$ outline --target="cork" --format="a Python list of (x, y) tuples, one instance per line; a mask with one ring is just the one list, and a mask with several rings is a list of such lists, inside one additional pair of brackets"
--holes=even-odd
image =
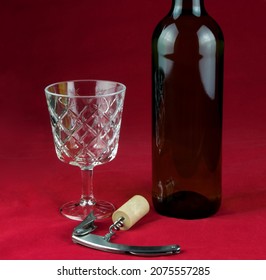
[(137, 222), (149, 212), (150, 207), (148, 202), (144, 197), (139, 195), (135, 195), (113, 213), (112, 218), (113, 222), (115, 222), (121, 218), (122, 217), (124, 218), (123, 222), (123, 226), (119, 229), (123, 230), (127, 230), (129, 229)]

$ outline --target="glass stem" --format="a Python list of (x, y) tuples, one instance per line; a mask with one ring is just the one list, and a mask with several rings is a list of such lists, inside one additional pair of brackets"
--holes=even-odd
[(89, 168), (81, 168), (82, 184), (82, 191), (80, 204), (81, 206), (90, 205), (95, 205), (96, 203), (96, 201), (93, 194), (93, 168), (87, 169)]

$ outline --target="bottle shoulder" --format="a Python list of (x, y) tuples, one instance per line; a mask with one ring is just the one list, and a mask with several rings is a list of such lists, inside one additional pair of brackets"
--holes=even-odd
[[(181, 34), (187, 34), (187, 36), (195, 34), (201, 30), (207, 30), (212, 33), (216, 39), (222, 40), (223, 42), (224, 38), (222, 30), (217, 22), (207, 14), (202, 16), (198, 17), (191, 15), (192, 16), (185, 15), (187, 16), (181, 16), (176, 19), (168, 15), (159, 22), (154, 30), (153, 35), (153, 40), (158, 39), (161, 35), (167, 31), (168, 35), (173, 38), (173, 36), (177, 36)], [(171, 33), (175, 33), (172, 36)]]

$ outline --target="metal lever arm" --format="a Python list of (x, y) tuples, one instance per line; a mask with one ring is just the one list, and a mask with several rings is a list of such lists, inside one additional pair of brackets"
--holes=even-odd
[(95, 230), (98, 227), (96, 226), (95, 226), (94, 222), (96, 218), (93, 213), (92, 211), (78, 226), (74, 228), (73, 235), (78, 236), (83, 236), (88, 234)]
[(175, 254), (180, 252), (180, 245), (152, 246), (134, 246), (114, 243), (110, 242), (111, 237), (115, 234), (115, 231), (119, 230), (123, 224), (124, 218), (122, 217), (117, 220), (109, 229), (109, 232), (105, 236), (101, 236), (90, 233), (95, 230), (96, 226), (94, 225), (95, 217), (91, 212), (84, 221), (77, 226), (74, 230), (72, 234), (72, 239), (74, 243), (77, 243), (85, 246), (91, 248), (108, 252), (117, 253), (129, 254), (143, 256), (149, 256), (170, 255)]

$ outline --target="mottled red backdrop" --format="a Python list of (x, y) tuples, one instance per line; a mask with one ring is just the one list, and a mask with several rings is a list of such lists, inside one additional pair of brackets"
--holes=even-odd
[[(62, 217), (59, 213), (59, 206), (68, 200), (80, 198), (80, 174), (78, 169), (59, 162), (55, 154), (43, 89), (47, 84), (62, 80), (92, 78), (117, 80), (128, 85), (118, 156), (113, 162), (95, 169), (95, 193), (97, 197), (112, 200), (118, 207), (135, 194), (144, 195), (151, 203), (151, 124), (150, 120), (151, 102), (151, 35), (156, 23), (169, 11), (171, 0), (118, 0), (114, 1), (62, 0), (1, 0), (0, 7), (0, 191), (0, 259), (139, 259), (131, 256), (114, 255), (85, 248), (71, 243), (71, 232), (78, 223)], [(170, 257), (174, 259), (266, 259), (266, 114), (265, 108), (266, 98), (265, 63), (266, 59), (265, 0), (249, 1), (236, 0), (232, 1), (206, 0), (205, 5), (211, 15), (218, 21), (224, 32), (225, 42), (224, 130), (223, 137), (223, 204), (218, 214), (208, 219), (188, 221), (169, 218), (158, 215), (151, 206), (151, 212), (129, 232), (118, 232), (116, 242), (145, 245), (179, 243), (183, 249), (182, 254)], [(105, 232), (110, 224), (110, 220), (99, 223), (99, 233)]]

